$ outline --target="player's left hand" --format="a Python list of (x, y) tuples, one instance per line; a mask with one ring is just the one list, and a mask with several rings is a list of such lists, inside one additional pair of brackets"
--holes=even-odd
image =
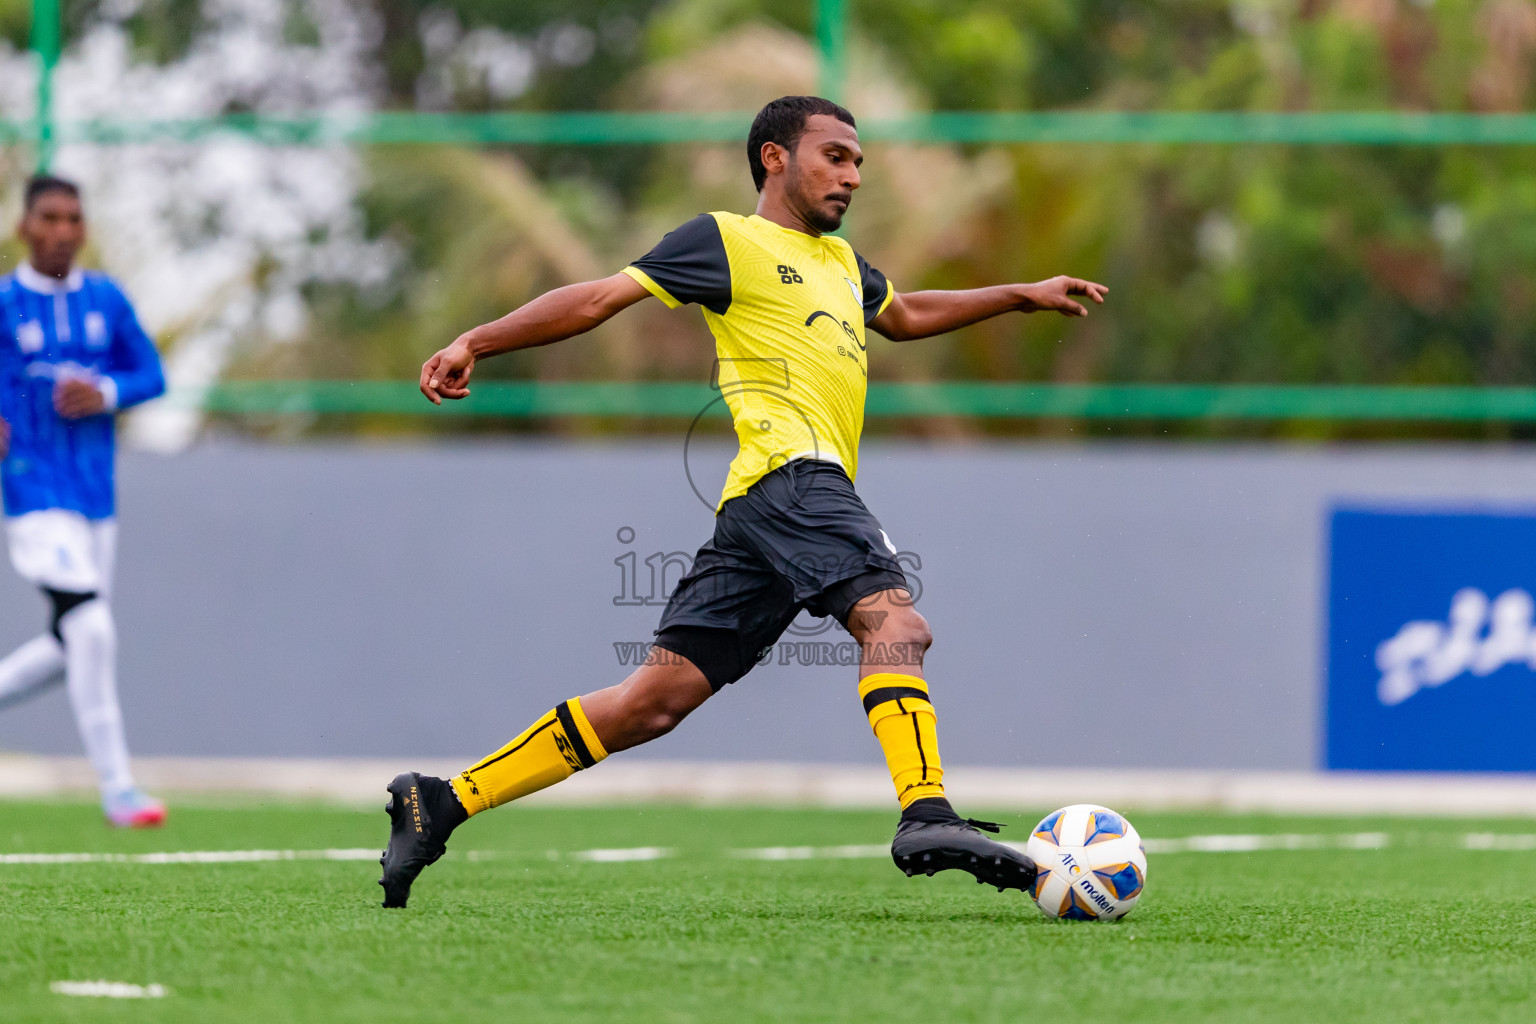
[(441, 405), (443, 399), (457, 400), (467, 397), (470, 393), (468, 383), (474, 367), (476, 357), (463, 336), (452, 344), (433, 355), (423, 366), (420, 376), (420, 389), (423, 395), (436, 405)]
[(99, 388), (92, 382), (78, 378), (64, 380), (58, 383), (54, 389), (53, 400), (54, 408), (59, 415), (68, 419), (78, 419), (101, 414), (106, 411), (105, 400)]
[(5, 458), (8, 453), (9, 433), (9, 427), (6, 421), (0, 417), (0, 459)]
[(1058, 276), (1048, 280), (1024, 286), (1024, 301), (1019, 308), (1024, 312), (1055, 310), (1067, 316), (1087, 316), (1087, 310), (1083, 305), (1073, 300), (1070, 296), (1078, 295), (1090, 297), (1096, 304), (1102, 304), (1108, 289), (1105, 285), (1066, 276)]

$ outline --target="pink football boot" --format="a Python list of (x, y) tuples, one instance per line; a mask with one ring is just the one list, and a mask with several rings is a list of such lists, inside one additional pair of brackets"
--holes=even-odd
[(106, 817), (113, 826), (121, 828), (149, 828), (161, 826), (166, 818), (166, 809), (164, 804), (135, 787), (103, 801), (103, 807)]

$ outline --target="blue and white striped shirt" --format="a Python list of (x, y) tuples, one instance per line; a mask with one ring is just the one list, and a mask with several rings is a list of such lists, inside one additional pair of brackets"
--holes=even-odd
[[(0, 416), (10, 425), (10, 453), (0, 465), (0, 490), (8, 517), (46, 509), (74, 510), (95, 521), (115, 515), (115, 412), (159, 396), (166, 388), (158, 354), (124, 294), (108, 276), (76, 269), (64, 280), (49, 278), (25, 263), (0, 280)], [(89, 380), (101, 390), (108, 410), (103, 414), (72, 420), (59, 416), (52, 403), (56, 383), (73, 378)]]

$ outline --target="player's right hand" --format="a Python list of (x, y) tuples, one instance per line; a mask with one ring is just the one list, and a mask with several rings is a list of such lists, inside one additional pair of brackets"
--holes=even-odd
[(3, 459), (8, 453), (9, 431), (9, 427), (4, 419), (0, 419), (0, 459)]
[(439, 351), (424, 364), (420, 376), (420, 390), (434, 405), (441, 405), (443, 398), (457, 400), (468, 396), (470, 391), (467, 385), (475, 363), (475, 356), (462, 336), (451, 345)]

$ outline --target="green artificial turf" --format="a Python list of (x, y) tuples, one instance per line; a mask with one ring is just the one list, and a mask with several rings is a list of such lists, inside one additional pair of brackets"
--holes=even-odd
[[(663, 808), (582, 810), (509, 807), (470, 822), (454, 839), (452, 853), (422, 877), (407, 911), (381, 910), (374, 863), (303, 860), (247, 864), (0, 864), (0, 1021), (590, 1022), (1337, 1021), (1536, 1021), (1536, 851), (1464, 850), (1466, 832), (1533, 833), (1536, 823), (1284, 818), (1131, 814), (1146, 838), (1252, 832), (1339, 833), (1382, 830), (1392, 841), (1386, 850), (1323, 849), (1250, 853), (1153, 853), (1143, 902), (1119, 924), (1048, 923), (1024, 896), (977, 886), (959, 872), (907, 880), (884, 859), (746, 860), (726, 855), (731, 848), (887, 843), (895, 815), (886, 813)], [(179, 806), (161, 832), (110, 833), (92, 806), (1, 803), (0, 853), (340, 848), (381, 846), (386, 816), (334, 808), (278, 805)], [(49, 982), (98, 979), (167, 986), (162, 1000), (110, 1000), (55, 995)], [(650, 862), (592, 863), (571, 858), (575, 850), (667, 846), (675, 855)], [(1038, 815), (1001, 815), (1018, 841)]]

